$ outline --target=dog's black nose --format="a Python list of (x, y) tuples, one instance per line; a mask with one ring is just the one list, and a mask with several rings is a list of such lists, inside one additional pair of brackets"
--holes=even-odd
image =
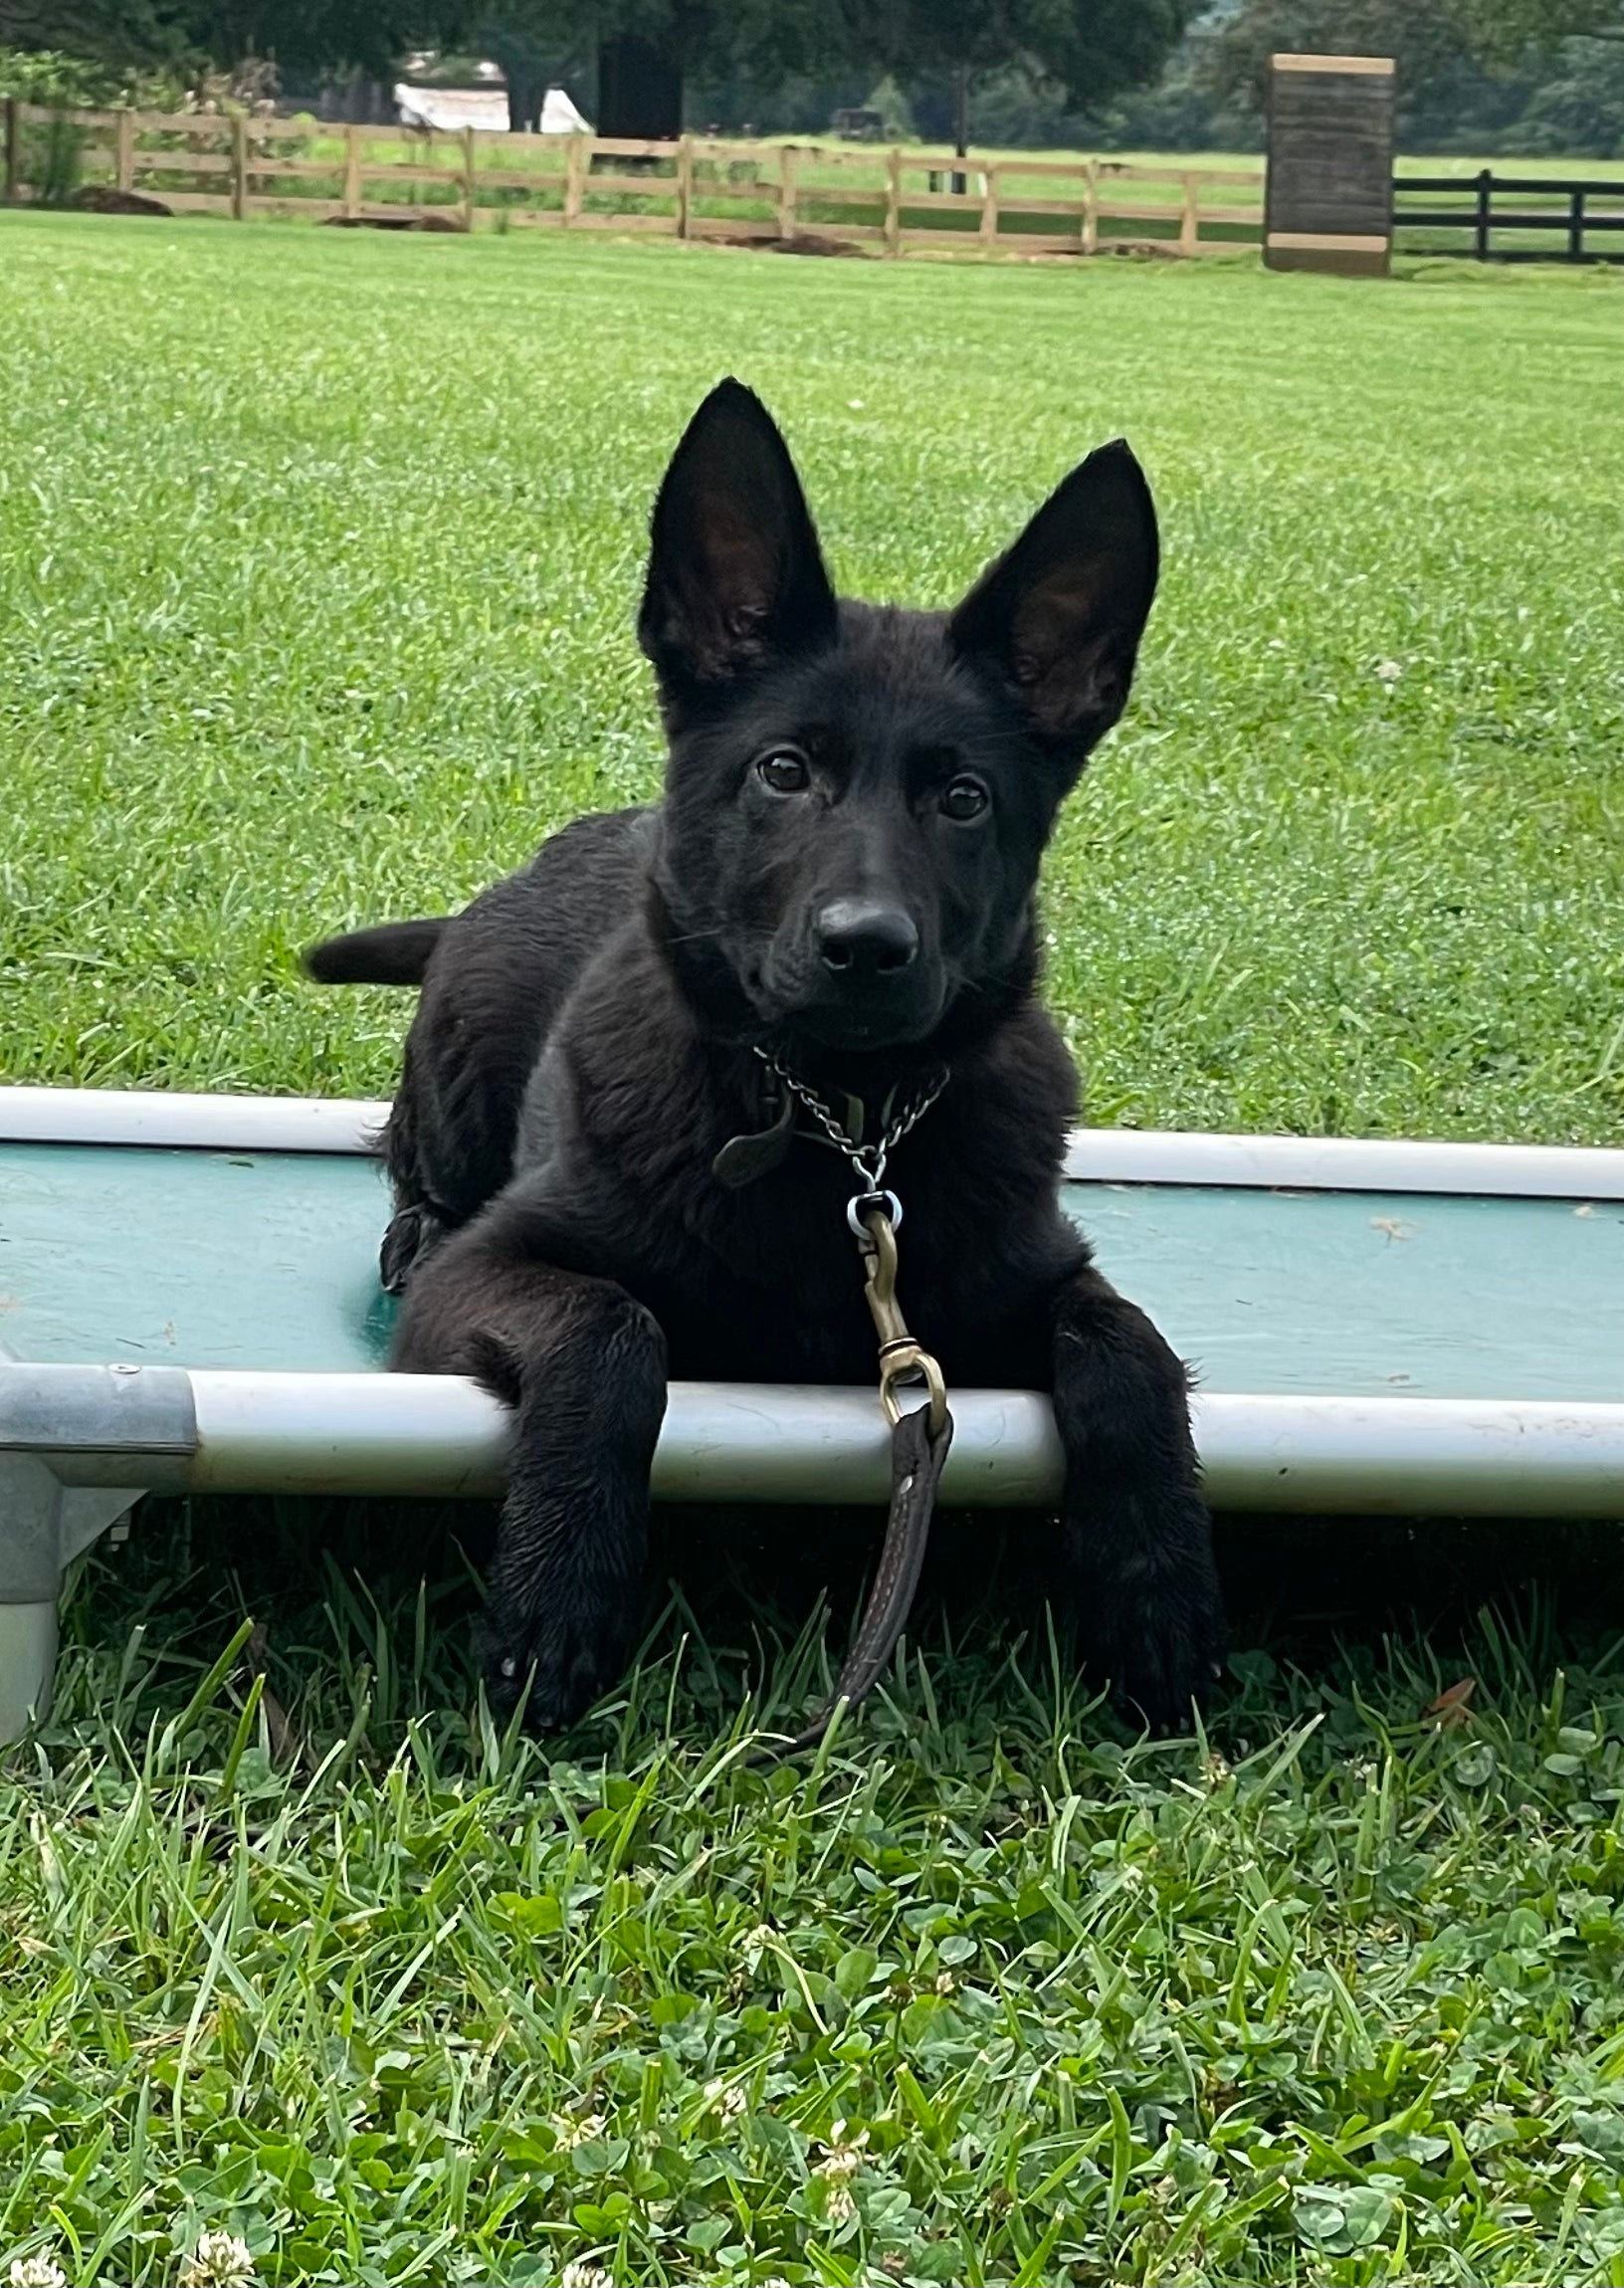
[(825, 907), (817, 916), (814, 927), (818, 951), (825, 966), (831, 971), (856, 978), (904, 970), (914, 961), (918, 949), (918, 932), (909, 915), (898, 908), (842, 899)]

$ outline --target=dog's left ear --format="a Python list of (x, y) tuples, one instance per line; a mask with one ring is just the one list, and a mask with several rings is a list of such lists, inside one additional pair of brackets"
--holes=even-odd
[(1126, 702), (1138, 645), (1155, 591), (1158, 567), (1157, 525), (1149, 488), (1133, 453), (1119, 440), (1094, 451), (1056, 490), (1006, 553), (992, 563), (950, 617), (947, 640), (956, 652), (990, 671), (1020, 702), (1039, 737), (1078, 764), (1119, 717)]
[(780, 432), (755, 393), (730, 378), (713, 389), (694, 415), (667, 471), (653, 513), (651, 553), (638, 636), (669, 697), (697, 687), (721, 687), (763, 660), (818, 649), (836, 636), (837, 607), (798, 477)]

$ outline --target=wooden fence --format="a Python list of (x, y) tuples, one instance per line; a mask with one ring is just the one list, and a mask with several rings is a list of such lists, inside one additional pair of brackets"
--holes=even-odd
[(326, 127), (310, 121), (118, 110), (50, 111), (14, 104), (5, 106), (5, 195), (12, 200), (116, 192), (146, 195), (177, 211), (399, 224), (415, 220), (463, 230), (546, 228), (741, 243), (826, 239), (896, 255), (919, 251), (1074, 256), (1138, 249), (1186, 258), (1257, 243), (1262, 232), (1262, 170), (1148, 167), (1099, 158), (975, 158), (909, 149), (727, 141), (691, 135), (672, 141), (423, 132), (396, 127)]
[[(1393, 181), (1395, 231), (1404, 234), (1404, 251), (1463, 256), (1486, 262), (1552, 261), (1624, 264), (1624, 180), (1612, 178), (1510, 176), (1484, 169), (1472, 176), (1398, 176)], [(1510, 245), (1496, 237), (1505, 231), (1520, 234)]]

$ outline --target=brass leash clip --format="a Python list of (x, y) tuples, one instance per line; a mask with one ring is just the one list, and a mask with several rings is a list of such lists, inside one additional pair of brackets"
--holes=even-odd
[(888, 1420), (894, 1429), (904, 1414), (898, 1385), (914, 1386), (922, 1382), (927, 1392), (930, 1431), (938, 1436), (947, 1417), (945, 1384), (938, 1361), (912, 1337), (904, 1320), (896, 1291), (898, 1256), (896, 1223), (882, 1198), (853, 1202), (852, 1222), (865, 1258), (865, 1294), (879, 1339), (880, 1396)]

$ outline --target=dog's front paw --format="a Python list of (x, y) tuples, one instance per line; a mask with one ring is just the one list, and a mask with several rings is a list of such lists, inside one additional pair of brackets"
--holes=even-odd
[(1195, 1713), (1204, 1708), (1223, 1672), (1225, 1633), (1217, 1599), (1184, 1597), (1166, 1591), (1138, 1609), (1120, 1613), (1107, 1627), (1099, 1662), (1127, 1715), (1138, 1718), (1156, 1737), (1183, 1736), (1193, 1731)]
[(629, 1652), (628, 1631), (618, 1617), (542, 1613), (530, 1616), (488, 1613), (479, 1633), (479, 1650), (489, 1705), (504, 1724), (522, 1706), (524, 1729), (541, 1736), (569, 1728), (616, 1683), (626, 1667)]
[(1113, 1535), (1109, 1555), (1074, 1542), (1080, 1614), (1093, 1668), (1128, 1713), (1158, 1736), (1186, 1734), (1223, 1673), (1226, 1635), (1219, 1584), (1210, 1545), (1210, 1525), (1204, 1505), (1192, 1495), (1161, 1514), (1156, 1531), (1119, 1541)]

